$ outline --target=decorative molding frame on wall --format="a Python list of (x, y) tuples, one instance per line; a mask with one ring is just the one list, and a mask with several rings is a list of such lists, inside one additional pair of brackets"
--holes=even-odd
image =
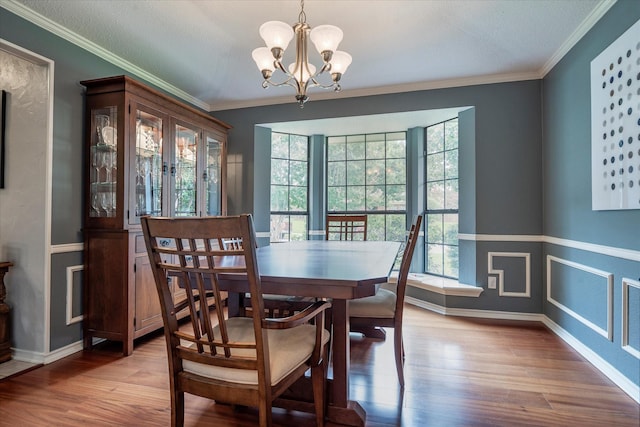
[[(498, 282), (499, 296), (514, 297), (523, 297), (530, 298), (531, 290), (531, 270), (530, 253), (506, 252), (488, 252), (488, 274), (496, 274), (498, 277)], [(505, 271), (493, 268), (493, 257), (504, 257), (525, 258), (525, 292), (508, 292), (504, 290), (504, 272)]]
[(622, 340), (621, 344), (623, 349), (638, 359), (640, 359), (640, 350), (629, 345), (629, 288), (634, 287), (640, 289), (640, 281), (636, 281), (628, 278), (623, 278), (622, 281)]
[(73, 306), (74, 274), (84, 269), (84, 265), (77, 265), (73, 266), (68, 266), (66, 269), (66, 325), (68, 326), (72, 324), (77, 323), (83, 320), (83, 314), (73, 317)]
[[(606, 338), (610, 341), (613, 341), (613, 274), (581, 264), (550, 255), (547, 255), (546, 270), (547, 292), (547, 301), (554, 305), (600, 335)], [(595, 324), (572, 310), (561, 303), (552, 298), (551, 293), (552, 282), (551, 279), (551, 266), (552, 262), (556, 262), (577, 269), (605, 278), (607, 282), (607, 326), (606, 330)]]
[[(73, 317), (73, 301), (74, 279), (74, 275), (76, 272), (83, 271), (84, 267), (83, 265), (66, 266), (66, 305), (65, 309), (66, 315), (66, 325), (69, 326), (72, 324), (78, 323), (83, 320), (83, 314)], [(78, 252), (82, 252), (84, 249), (84, 243), (70, 243), (66, 244), (51, 245), (50, 254), (57, 254)]]

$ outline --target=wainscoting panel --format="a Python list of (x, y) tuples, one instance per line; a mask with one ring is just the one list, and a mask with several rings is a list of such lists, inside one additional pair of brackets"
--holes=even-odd
[[(83, 265), (76, 265), (66, 267), (66, 325), (70, 325), (82, 321), (83, 317), (82, 310), (82, 295), (81, 291), (82, 285), (82, 277)], [(78, 305), (74, 311), (74, 302)], [(75, 315), (73, 313), (81, 313)]]
[[(498, 275), (498, 287), (500, 296), (511, 297), (524, 297), (529, 298), (531, 294), (531, 257), (530, 253), (510, 252), (488, 252), (488, 273)], [(518, 272), (522, 271), (521, 276), (519, 277), (508, 277), (510, 284), (515, 283), (524, 283), (524, 288), (519, 291), (515, 290), (506, 290), (507, 286), (505, 284), (505, 270), (496, 268), (494, 266), (494, 258), (522, 258), (524, 261), (524, 268), (514, 270)], [(517, 273), (509, 275), (512, 276), (516, 276)]]
[[(571, 261), (548, 255), (546, 261), (547, 295), (547, 301), (554, 305), (586, 326), (609, 340), (613, 341), (613, 274)], [(584, 308), (584, 301), (592, 301), (592, 306)], [(553, 267), (559, 263), (560, 267)]]
[(49, 351), (43, 353), (48, 358), (50, 353), (54, 353), (61, 349), (82, 341), (83, 333), (82, 329), (83, 309), (83, 279), (84, 275), (83, 258), (83, 243), (77, 244), (51, 245), (51, 298), (50, 313), (48, 325), (50, 340)]
[(622, 348), (640, 360), (640, 281), (636, 281), (628, 278), (622, 278)]

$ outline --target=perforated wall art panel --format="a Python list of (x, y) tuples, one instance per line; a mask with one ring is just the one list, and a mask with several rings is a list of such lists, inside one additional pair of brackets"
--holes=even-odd
[(592, 210), (605, 210), (640, 209), (640, 22), (639, 20), (591, 62), (592, 170)]

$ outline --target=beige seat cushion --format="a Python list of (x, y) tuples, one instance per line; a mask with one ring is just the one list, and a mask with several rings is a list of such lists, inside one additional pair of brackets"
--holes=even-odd
[[(271, 384), (275, 384), (307, 360), (312, 353), (315, 342), (315, 325), (306, 324), (294, 328), (281, 330), (271, 329), (267, 331), (270, 355)], [(215, 379), (237, 383), (254, 385), (258, 383), (257, 371), (220, 367), (184, 360), (183, 365), (184, 371)], [(244, 342), (255, 342), (253, 323), (251, 318), (238, 317), (230, 319), (227, 324), (230, 340)], [(255, 358), (255, 350), (249, 349), (233, 349), (232, 354), (249, 358)], [(323, 330), (323, 344), (328, 343), (330, 335), (328, 331)], [(214, 330), (215, 336), (220, 336), (218, 326)], [(190, 347), (195, 349), (195, 343)]]
[(352, 317), (379, 318), (393, 318), (395, 313), (396, 299), (396, 293), (388, 288), (393, 286), (381, 286), (375, 295), (367, 297), (351, 300), (349, 302), (349, 316)]

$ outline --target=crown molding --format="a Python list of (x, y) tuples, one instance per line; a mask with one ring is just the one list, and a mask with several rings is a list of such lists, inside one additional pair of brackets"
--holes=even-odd
[(2, 7), (22, 18), (42, 28), (99, 57), (124, 70), (133, 74), (159, 88), (191, 104), (201, 108), (206, 111), (210, 111), (210, 105), (173, 85), (159, 78), (153, 74), (126, 60), (91, 41), (69, 30), (49, 19), (37, 13), (25, 6), (13, 0), (3, 0), (0, 4)]
[[(337, 93), (332, 91), (328, 92), (309, 92), (310, 101), (333, 100), (357, 97), (371, 96), (411, 92), (458, 87), (503, 83), (520, 81), (535, 80), (542, 78), (539, 72), (529, 72), (525, 73), (514, 73), (487, 75), (461, 78), (383, 86), (373, 88), (353, 89), (344, 89)], [(240, 101), (227, 101), (211, 104), (211, 111), (217, 111), (256, 107), (281, 104), (288, 104), (293, 102), (293, 92), (291, 95)]]
[(545, 64), (540, 71), (540, 75), (543, 77), (547, 75), (560, 61), (578, 42), (606, 13), (618, 0), (602, 0), (579, 26), (560, 47), (554, 54)]

